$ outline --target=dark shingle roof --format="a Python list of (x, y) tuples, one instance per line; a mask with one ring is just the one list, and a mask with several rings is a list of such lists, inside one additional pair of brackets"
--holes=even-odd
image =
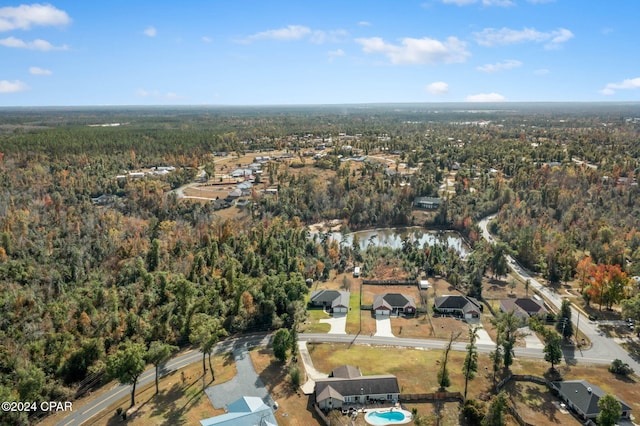
[(407, 296), (399, 293), (388, 293), (386, 294), (377, 295), (374, 300), (373, 308), (384, 306), (389, 309), (400, 308), (404, 308), (408, 306), (415, 308), (416, 306), (414, 300), (411, 296)]
[(349, 307), (349, 299), (350, 295), (349, 292), (344, 291), (332, 290), (318, 290), (311, 293), (310, 300), (314, 305), (322, 305), (334, 307), (339, 306)]
[(312, 293), (310, 299), (314, 303), (321, 304), (325, 303), (326, 304), (330, 304), (341, 294), (336, 290), (317, 290)]
[[(591, 384), (585, 380), (570, 380), (568, 381), (553, 382), (554, 386), (559, 389), (561, 394), (588, 417), (592, 417), (598, 414), (601, 410), (598, 406), (598, 402), (600, 398), (606, 395), (606, 392), (598, 386)], [(618, 398), (618, 400), (621, 404), (623, 411), (628, 411), (632, 408)]]
[(320, 401), (319, 397), (328, 386), (332, 387), (335, 391), (344, 396), (349, 396), (383, 394), (399, 394), (400, 391), (396, 376), (390, 375), (375, 375), (373, 376), (363, 376), (356, 378), (349, 379), (339, 378), (329, 378), (316, 381), (315, 392), (316, 400)]
[(480, 303), (474, 298), (468, 296), (454, 295), (446, 295), (444, 296), (436, 297), (434, 303), (436, 308), (441, 309), (457, 309), (461, 310), (466, 313), (474, 310), (481, 311)]
[(535, 313), (546, 312), (546, 309), (538, 302), (533, 299), (527, 298), (519, 298), (515, 300), (515, 304), (517, 305), (525, 311), (529, 313)]

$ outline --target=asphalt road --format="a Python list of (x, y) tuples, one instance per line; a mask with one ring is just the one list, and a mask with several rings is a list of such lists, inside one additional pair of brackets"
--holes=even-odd
[[(591, 360), (599, 360), (608, 363), (615, 359), (619, 359), (626, 363), (637, 372), (640, 372), (640, 364), (630, 356), (628, 352), (612, 339), (605, 336), (598, 328), (598, 322), (589, 320), (584, 314), (579, 311), (572, 304), (572, 323), (584, 333), (592, 343), (591, 349), (585, 351), (566, 349), (565, 352), (574, 352), (575, 358), (579, 360), (583, 359), (587, 362), (596, 362)], [(529, 280), (531, 287), (541, 294), (559, 312), (564, 298), (562, 296), (542, 284), (527, 270), (518, 264), (513, 257), (507, 255), (507, 261), (510, 268), (519, 276), (524, 280)], [(488, 242), (494, 243), (495, 239), (490, 233), (487, 228), (488, 224), (496, 215), (491, 215), (479, 221), (479, 227), (481, 228), (483, 236)]]

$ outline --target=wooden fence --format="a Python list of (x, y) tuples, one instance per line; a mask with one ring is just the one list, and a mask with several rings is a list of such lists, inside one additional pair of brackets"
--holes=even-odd
[(414, 394), (400, 394), (398, 399), (402, 402), (422, 402), (445, 401), (457, 401), (463, 404), (464, 398), (460, 392), (434, 392), (436, 393)]
[(371, 280), (363, 279), (361, 284), (370, 285), (392, 285), (390, 286), (397, 285), (413, 285), (417, 286), (418, 285), (418, 281), (414, 280)]

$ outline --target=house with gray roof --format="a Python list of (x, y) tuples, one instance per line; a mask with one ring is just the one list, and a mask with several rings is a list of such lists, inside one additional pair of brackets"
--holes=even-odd
[(444, 295), (435, 298), (434, 307), (438, 313), (449, 314), (460, 317), (468, 321), (478, 319), (483, 311), (483, 307), (478, 300), (470, 296), (454, 295)]
[(329, 310), (333, 313), (347, 313), (349, 308), (349, 303), (350, 293), (345, 291), (333, 290), (318, 290), (311, 293), (310, 302), (309, 301), (311, 307), (317, 307)]
[(201, 426), (277, 426), (277, 422), (271, 408), (265, 404), (260, 397), (245, 396), (237, 400), (227, 406), (227, 413), (206, 419), (200, 421)]
[(548, 312), (541, 302), (530, 298), (518, 298), (514, 299), (503, 299), (500, 303), (500, 310), (505, 313), (513, 311), (516, 316), (525, 319), (534, 316), (538, 316), (545, 318)]
[(384, 316), (407, 314), (414, 315), (416, 312), (416, 305), (413, 297), (398, 293), (387, 293), (385, 294), (380, 294), (375, 297), (372, 307), (372, 309), (377, 317), (379, 315)]
[(398, 400), (400, 390), (397, 379), (394, 375), (382, 375), (362, 376), (358, 367), (345, 366), (335, 369), (332, 373), (332, 377), (316, 381), (314, 394), (317, 403), (320, 408), (326, 410), (337, 409), (350, 404), (364, 404), (371, 403), (375, 401), (385, 401), (394, 402)]
[[(584, 380), (569, 380), (552, 382), (551, 383), (552, 388), (558, 392), (560, 399), (564, 401), (569, 408), (578, 414), (583, 420), (592, 419), (596, 419), (601, 410), (598, 406), (598, 401), (607, 394), (603, 389)], [(616, 397), (621, 404), (622, 412), (621, 418), (625, 419), (629, 419), (632, 408), (623, 401)]]

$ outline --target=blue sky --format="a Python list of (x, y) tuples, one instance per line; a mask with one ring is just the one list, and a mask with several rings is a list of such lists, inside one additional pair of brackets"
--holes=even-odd
[(321, 1), (247, 0), (151, 0), (71, 0), (46, 3), (24, 3), (0, 0), (0, 106), (99, 105), (247, 105), (397, 102), (550, 101), (640, 101), (640, 24), (640, 0), (530, 0), (325, 0)]

